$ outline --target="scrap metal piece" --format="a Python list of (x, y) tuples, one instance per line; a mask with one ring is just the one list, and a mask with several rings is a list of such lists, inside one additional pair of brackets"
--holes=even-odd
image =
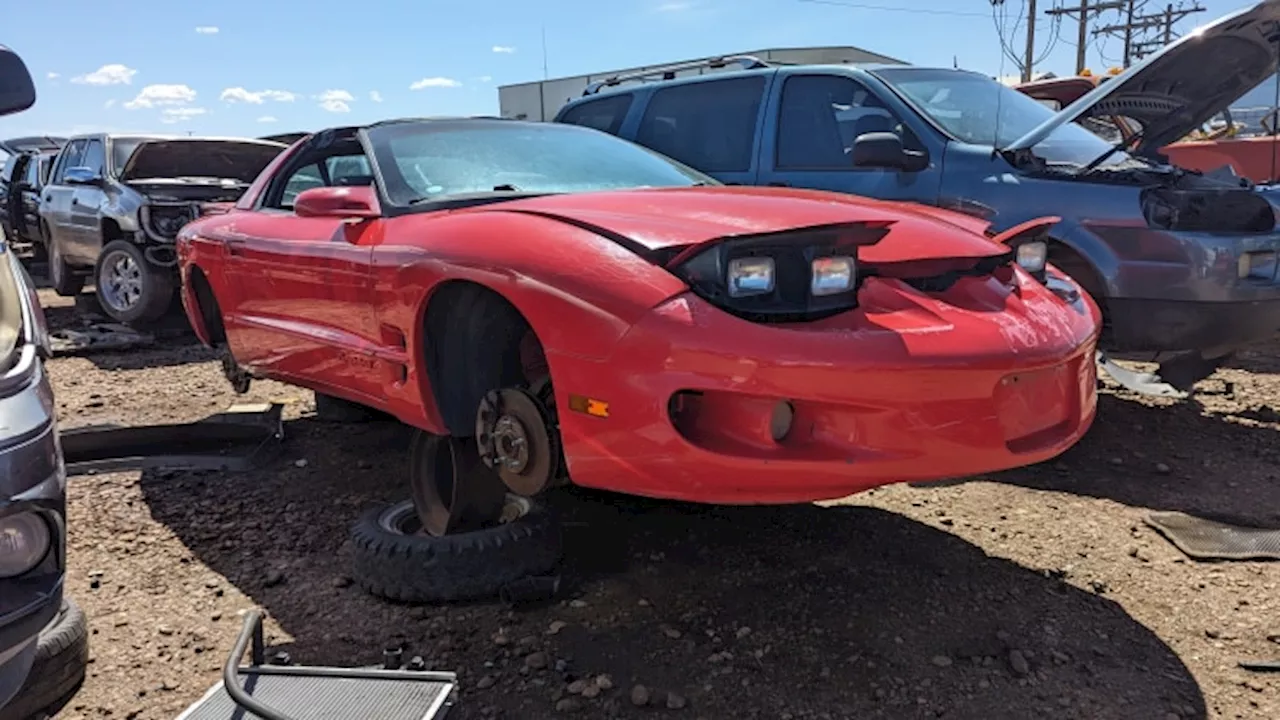
[(1176, 512), (1154, 512), (1145, 517), (1145, 522), (1156, 530), (1188, 556), (1197, 560), (1246, 560), (1267, 559), (1280, 560), (1280, 529), (1239, 526)]
[(1178, 389), (1172, 385), (1163, 381), (1159, 376), (1154, 374), (1137, 372), (1124, 368), (1109, 358), (1103, 352), (1098, 351), (1095, 357), (1098, 367), (1122, 386), (1131, 391), (1145, 396), (1185, 399), (1189, 397), (1189, 393)]
[(102, 472), (159, 468), (204, 469), (242, 471), (253, 469), (263, 462), (280, 443), (284, 435), (282, 415), (284, 404), (267, 404), (234, 406), (226, 411), (192, 423), (136, 426), (98, 425), (63, 430), (60, 434), (68, 476)]
[(50, 332), (51, 347), (55, 357), (84, 354), (89, 352), (122, 350), (154, 345), (156, 339), (153, 334), (141, 332), (127, 326), (109, 323), (91, 325), (79, 330), (64, 328)]
[(1255, 672), (1280, 672), (1280, 661), (1266, 661), (1262, 662), (1246, 661), (1242, 661), (1237, 664), (1243, 669)]

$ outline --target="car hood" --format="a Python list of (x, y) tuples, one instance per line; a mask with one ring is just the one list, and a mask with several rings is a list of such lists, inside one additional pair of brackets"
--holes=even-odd
[(1280, 0), (1266, 0), (1251, 7), (1227, 15), (1182, 37), (1141, 63), (1103, 83), (1006, 148), (1011, 151), (1032, 148), (1060, 126), (1089, 117), (1116, 115), (1132, 118), (1141, 123), (1145, 133), (1133, 153), (1152, 156), (1162, 147), (1177, 141), (1205, 123), (1274, 73), (1280, 53), (1280, 45), (1274, 37), (1280, 18)]
[(262, 140), (233, 139), (181, 138), (147, 141), (138, 145), (121, 170), (120, 179), (125, 182), (149, 179), (194, 177), (228, 179), (250, 184), (266, 166), (288, 146), (281, 143)]
[(481, 206), (460, 212), (521, 212), (551, 217), (600, 232), (619, 235), (650, 250), (687, 247), (732, 236), (766, 234), (832, 224), (867, 223), (890, 229), (878, 243), (858, 249), (863, 262), (882, 263), (916, 260), (995, 257), (1008, 249), (984, 233), (987, 223), (953, 212), (909, 204), (867, 199), (841, 193), (783, 188), (719, 186), (694, 188), (648, 189), (551, 195)]

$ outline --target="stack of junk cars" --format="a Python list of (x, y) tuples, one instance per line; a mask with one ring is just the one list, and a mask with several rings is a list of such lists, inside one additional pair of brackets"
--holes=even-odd
[[(838, 498), (890, 483), (950, 479), (1044, 462), (1077, 443), (1094, 421), (1099, 363), (1124, 384), (1154, 394), (1183, 394), (1238, 348), (1280, 330), (1275, 192), (1244, 179), (1220, 180), (1168, 164), (1161, 153), (1273, 73), (1280, 0), (1268, 0), (1207, 25), (1058, 110), (984, 76), (951, 68), (774, 66), (743, 57), (744, 70), (673, 79), (613, 78), (590, 88), (548, 124), (481, 118), (391, 120), (274, 140), (150, 139), (99, 136), (31, 141), (26, 163), (39, 163), (50, 145), (63, 145), (38, 183), (38, 219), (21, 209), (7, 220), (23, 240), (44, 245), (58, 291), (77, 291), (91, 263), (105, 311), (120, 319), (146, 321), (176, 292), (199, 340), (214, 350), (238, 393), (262, 377), (314, 390), (318, 415), (349, 422), (390, 416), (414, 428), (405, 501), (371, 511), (353, 526), (353, 576), (370, 593), (405, 602), (447, 601), (500, 594), (552, 573), (561, 555), (561, 532), (544, 494), (566, 484), (655, 498), (726, 504), (792, 503)], [(61, 600), (63, 483), (54, 436), (41, 316), (23, 270), (5, 251), (3, 402), (31, 422), (5, 425), (1, 463), (29, 452), (34, 475), (8, 473), (0, 516), (0, 689), (11, 692), (41, 655), (38, 627), (83, 627), (83, 617)], [(259, 617), (251, 615), (220, 682), (185, 717), (231, 717), (240, 706), (262, 717), (288, 717), (282, 706), (308, 702), (308, 675), (262, 669)], [(413, 692), (433, 714), (451, 705), (456, 677), (426, 672)], [(1112, 143), (1082, 126), (1086, 119), (1118, 116), (1138, 129)], [(1124, 371), (1111, 354), (1161, 360), (1159, 377)], [(299, 681), (267, 698), (247, 676)], [(406, 682), (406, 676), (352, 673), (363, 682)], [(255, 665), (237, 666), (256, 630)]]

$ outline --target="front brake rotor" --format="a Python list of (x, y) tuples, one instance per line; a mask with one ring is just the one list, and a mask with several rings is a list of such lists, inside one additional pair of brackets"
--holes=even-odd
[(534, 496), (550, 485), (556, 473), (559, 456), (558, 436), (553, 427), (549, 411), (533, 394), (519, 387), (489, 392), (482, 401), (477, 416), (476, 436), (482, 461), (497, 472), (505, 485), (514, 493), (527, 497)]

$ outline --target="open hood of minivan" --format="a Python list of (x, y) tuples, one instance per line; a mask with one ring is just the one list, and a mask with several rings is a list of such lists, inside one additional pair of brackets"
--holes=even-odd
[(147, 141), (140, 144), (130, 156), (121, 171), (120, 179), (126, 182), (149, 179), (196, 177), (234, 180), (245, 184), (251, 183), (264, 168), (288, 146), (275, 142), (251, 139), (189, 137)]
[(1116, 115), (1139, 121), (1144, 133), (1132, 151), (1136, 155), (1155, 155), (1159, 149), (1180, 139), (1217, 115), (1276, 71), (1280, 50), (1280, 0), (1265, 0), (1255, 5), (1222, 17), (1183, 36), (1143, 62), (1101, 84), (1004, 149), (1017, 151), (1034, 147), (1061, 125), (1090, 117)]
[(66, 138), (49, 136), (29, 136), (0, 141), (0, 150), (12, 155), (30, 151), (39, 151), (50, 152), (59, 150), (67, 142)]

